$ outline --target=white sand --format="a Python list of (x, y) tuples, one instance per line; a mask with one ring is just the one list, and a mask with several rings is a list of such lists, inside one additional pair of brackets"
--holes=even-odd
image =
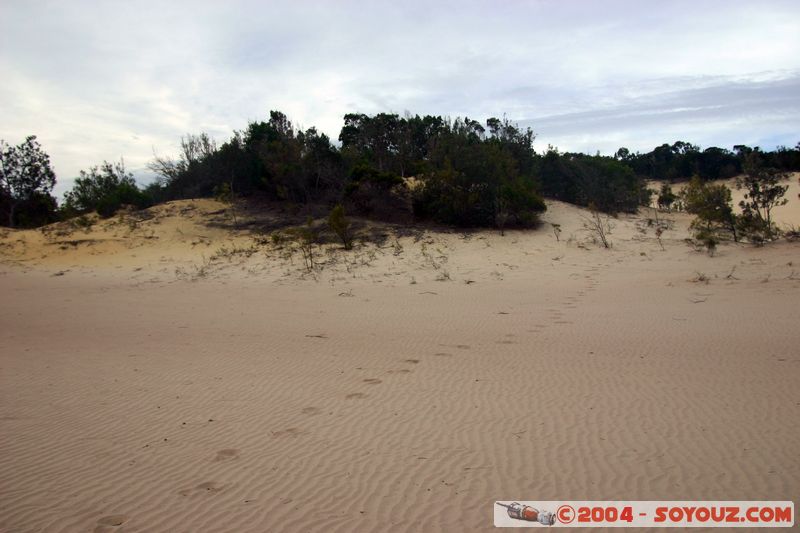
[[(688, 216), (672, 214), (676, 229), (665, 233), (663, 252), (641, 216), (616, 219), (610, 251), (586, 241), (578, 208), (552, 202), (544, 220), (563, 224), (559, 243), (547, 225), (530, 232), (434, 233), (396, 237), (393, 228), (383, 246), (359, 245), (350, 253), (329, 245), (314, 276), (303, 272), (301, 256), (260, 244), (251, 256), (218, 254), (219, 247), (249, 249), (253, 237), (208, 225), (222, 206), (206, 202), (179, 202), (154, 210), (160, 215), (137, 226), (102, 222), (86, 233), (9, 232), (2, 240), (0, 328), (0, 531), (458, 531), (491, 529), (494, 500), (607, 499), (800, 500), (800, 362), (797, 304), (800, 291), (800, 247), (784, 242), (762, 247), (723, 244), (713, 258), (685, 244)], [(796, 215), (798, 200), (793, 196), (785, 211)]]

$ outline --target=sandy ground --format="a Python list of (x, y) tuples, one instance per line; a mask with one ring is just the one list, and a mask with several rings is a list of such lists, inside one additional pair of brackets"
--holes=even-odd
[[(63, 224), (41, 231), (7, 232), (0, 241), (0, 329), (0, 531), (466, 531), (491, 529), (494, 500), (622, 499), (800, 500), (800, 361), (797, 304), (800, 291), (800, 244), (783, 242), (764, 247), (726, 244), (713, 257), (686, 244), (687, 215), (661, 213), (672, 225), (658, 245), (647, 212), (614, 220), (610, 251), (597, 246), (582, 229), (583, 210), (552, 202), (541, 229), (524, 232), (436, 232), (385, 226), (362, 228), (379, 240), (345, 252), (333, 243), (322, 247), (310, 274), (292, 244), (258, 237), (254, 229), (275, 222), (267, 219), (232, 232), (225, 205), (201, 201), (172, 203), (138, 217), (119, 217), (82, 229)], [(791, 197), (782, 220), (800, 222), (797, 198)], [(562, 225), (559, 242), (549, 223)]]

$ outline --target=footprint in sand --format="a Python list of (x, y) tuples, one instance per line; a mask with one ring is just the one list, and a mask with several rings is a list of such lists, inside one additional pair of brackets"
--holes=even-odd
[(235, 449), (224, 449), (219, 451), (218, 451), (214, 460), (216, 462), (228, 460), (239, 459), (239, 451)]
[(382, 383), (382, 380), (375, 378), (367, 378), (362, 380), (365, 383), (372, 385), (376, 385)]
[(452, 357), (452, 354), (444, 352), (438, 352), (434, 354), (434, 356), (441, 357)]
[(200, 491), (213, 492), (217, 492), (221, 491), (224, 487), (224, 485), (216, 482), (208, 481), (210, 482), (203, 482), (196, 486), (196, 490)]
[(345, 396), (346, 399), (362, 399), (367, 397), (367, 394), (359, 392), (355, 392), (357, 393), (351, 393)]
[(208, 481), (199, 484), (193, 488), (180, 490), (178, 494), (182, 496), (187, 497), (191, 495), (196, 495), (206, 493), (215, 493), (220, 491), (224, 489), (226, 485), (212, 481)]
[(303, 432), (300, 428), (291, 427), (284, 430), (277, 431), (271, 432), (273, 438), (292, 437), (296, 437), (302, 434)]
[(470, 345), (462, 344), (451, 345), (445, 344), (439, 344), (439, 346), (446, 347), (453, 347), (457, 349), (464, 350), (472, 349)]
[(394, 369), (386, 371), (389, 374), (398, 374), (396, 373), (404, 374), (411, 373), (412, 371), (408, 369)]
[(302, 413), (308, 415), (316, 415), (321, 413), (321, 409), (316, 407), (310, 406), (302, 409)]
[(97, 526), (119, 526), (129, 519), (126, 515), (110, 515), (100, 518), (97, 522)]
[(418, 359), (405, 359), (402, 361), (411, 364), (417, 364), (421, 361)]

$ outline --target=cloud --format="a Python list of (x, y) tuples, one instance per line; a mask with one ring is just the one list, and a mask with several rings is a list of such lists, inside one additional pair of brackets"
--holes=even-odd
[(759, 73), (750, 79), (719, 77), (691, 79), (659, 80), (660, 92), (649, 82), (642, 87), (603, 88), (598, 90), (601, 94), (614, 93), (622, 95), (610, 105), (575, 112), (550, 115), (520, 121), (521, 125), (533, 128), (539, 135), (541, 144), (564, 145), (575, 151), (611, 153), (621, 146), (646, 151), (661, 143), (682, 140), (706, 146), (713, 145), (728, 147), (738, 143), (755, 145), (774, 144), (794, 145), (800, 138), (796, 125), (800, 122), (800, 72)]
[(154, 153), (175, 154), (182, 133), (206, 131), (221, 141), (251, 120), (267, 117), (269, 109), (281, 109), (302, 127), (316, 126), (336, 140), (344, 113), (393, 111), (481, 118), (503, 115), (533, 126), (542, 144), (553, 143), (566, 150), (612, 150), (619, 145), (642, 150), (678, 138), (700, 143), (725, 145), (737, 142), (775, 142), (793, 144), (798, 116), (800, 57), (800, 5), (791, 1), (724, 1), (647, 3), (631, 0), (568, 2), (551, 0), (407, 2), (201, 2), (4, 2), (0, 12), (1, 138), (13, 143), (35, 133), (52, 157), (62, 192), (82, 168), (124, 156), (129, 168), (142, 169)]

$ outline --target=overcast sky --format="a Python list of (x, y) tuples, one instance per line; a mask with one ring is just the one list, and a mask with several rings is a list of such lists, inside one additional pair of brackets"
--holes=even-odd
[(612, 153), (620, 146), (647, 152), (658, 144), (680, 140), (729, 148), (735, 143), (795, 146), (800, 137), (800, 1), (494, 0), (443, 2), (368, 1), (286, 2), (151, 2), (1, 1), (0, 6), (0, 137), (15, 145), (35, 133), (52, 159), (62, 193), (81, 169), (123, 156), (129, 169), (143, 169), (155, 151), (162, 155), (175, 154), (181, 134), (205, 131), (221, 142), (250, 120), (266, 118), (270, 109), (279, 109), (302, 127), (316, 126), (336, 140), (345, 112), (403, 112), (484, 118), (505, 115), (537, 132), (537, 149), (551, 144), (568, 151)]

